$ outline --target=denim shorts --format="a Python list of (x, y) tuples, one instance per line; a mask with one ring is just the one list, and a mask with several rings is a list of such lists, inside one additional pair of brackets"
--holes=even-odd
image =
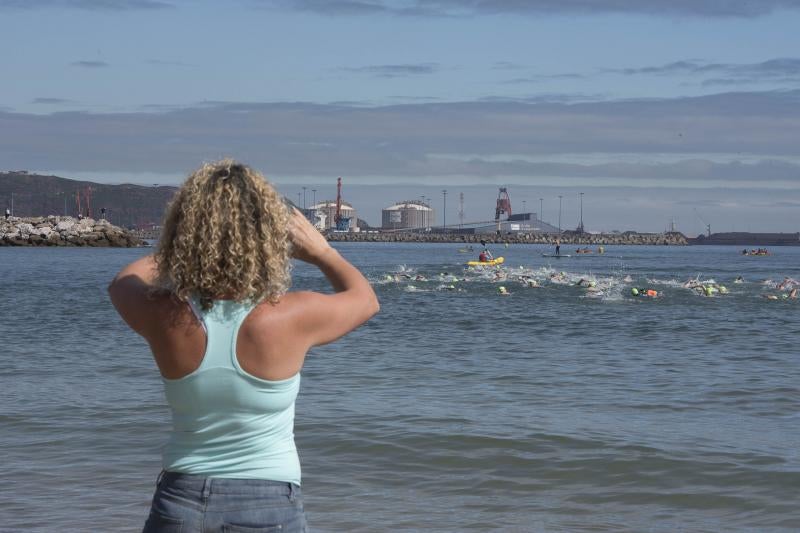
[(142, 533), (185, 533), (190, 532), (205, 533), (214, 532), (229, 533), (306, 532), (307, 528), (300, 486), (291, 483), (252, 479), (209, 478), (205, 476), (163, 472), (159, 476), (149, 515)]

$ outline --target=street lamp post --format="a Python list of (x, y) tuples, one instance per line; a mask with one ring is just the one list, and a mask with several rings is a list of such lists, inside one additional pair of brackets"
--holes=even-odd
[(316, 204), (316, 189), (312, 189), (312, 208), (315, 208)]
[(584, 233), (584, 227), (582, 215), (583, 199), (584, 192), (580, 192), (580, 220), (579, 229), (580, 233)]
[(561, 231), (561, 221), (562, 201), (562, 195), (558, 195), (559, 200), (559, 204), (558, 223), (558, 228), (559, 234)]
[(523, 213), (527, 212), (526, 209), (526, 200), (523, 200)]
[(447, 191), (448, 190), (444, 189), (442, 190), (443, 196), (443, 228), (446, 232), (446, 203)]
[(543, 221), (543, 198), (540, 198), (540, 205), (539, 220), (542, 221)]
[(302, 203), (303, 207), (304, 212), (306, 208), (306, 188), (304, 185), (302, 188), (303, 199)]

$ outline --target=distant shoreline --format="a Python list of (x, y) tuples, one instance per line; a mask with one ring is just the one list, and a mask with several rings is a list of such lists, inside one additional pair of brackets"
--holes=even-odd
[(426, 233), (373, 233), (369, 232), (347, 233), (338, 233), (332, 232), (325, 235), (330, 242), (442, 243), (455, 243), (467, 245), (480, 245), (481, 241), (496, 244), (534, 244), (555, 245), (558, 240), (562, 246), (637, 245), (660, 245), (685, 246), (689, 244), (688, 239), (681, 233), (673, 233), (655, 234), (628, 232), (621, 234), (590, 234), (564, 233), (560, 235), (527, 233), (499, 235), (493, 234)]

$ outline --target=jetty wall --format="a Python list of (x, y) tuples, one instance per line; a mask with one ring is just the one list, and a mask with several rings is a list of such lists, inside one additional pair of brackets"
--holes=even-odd
[(79, 246), (102, 247), (129, 247), (142, 246), (144, 242), (127, 230), (111, 224), (106, 220), (96, 220), (89, 218), (79, 219), (67, 216), (48, 216), (46, 217), (10, 217), (6, 219), (0, 218), (0, 246)]
[(407, 232), (385, 233), (360, 232), (356, 233), (341, 233), (333, 232), (326, 235), (329, 241), (336, 242), (409, 242), (432, 243), (457, 243), (470, 244), (483, 242), (492, 243), (527, 244), (547, 244), (554, 245), (558, 239), (562, 246), (581, 245), (672, 245), (683, 246), (688, 244), (686, 237), (678, 232), (658, 234), (628, 232), (620, 234), (593, 234), (563, 233), (559, 236), (551, 234), (531, 233), (515, 233), (504, 235), (482, 234), (434, 233), (411, 233)]

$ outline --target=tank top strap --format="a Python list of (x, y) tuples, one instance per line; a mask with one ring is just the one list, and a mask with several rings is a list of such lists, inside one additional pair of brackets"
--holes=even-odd
[(215, 300), (211, 309), (203, 311), (198, 300), (193, 297), (190, 303), (192, 309), (201, 321), (206, 332), (207, 339), (205, 355), (199, 369), (220, 367), (237, 369), (233, 359), (236, 357), (236, 342), (240, 326), (252, 310), (257, 304), (249, 301), (239, 302), (228, 300)]

